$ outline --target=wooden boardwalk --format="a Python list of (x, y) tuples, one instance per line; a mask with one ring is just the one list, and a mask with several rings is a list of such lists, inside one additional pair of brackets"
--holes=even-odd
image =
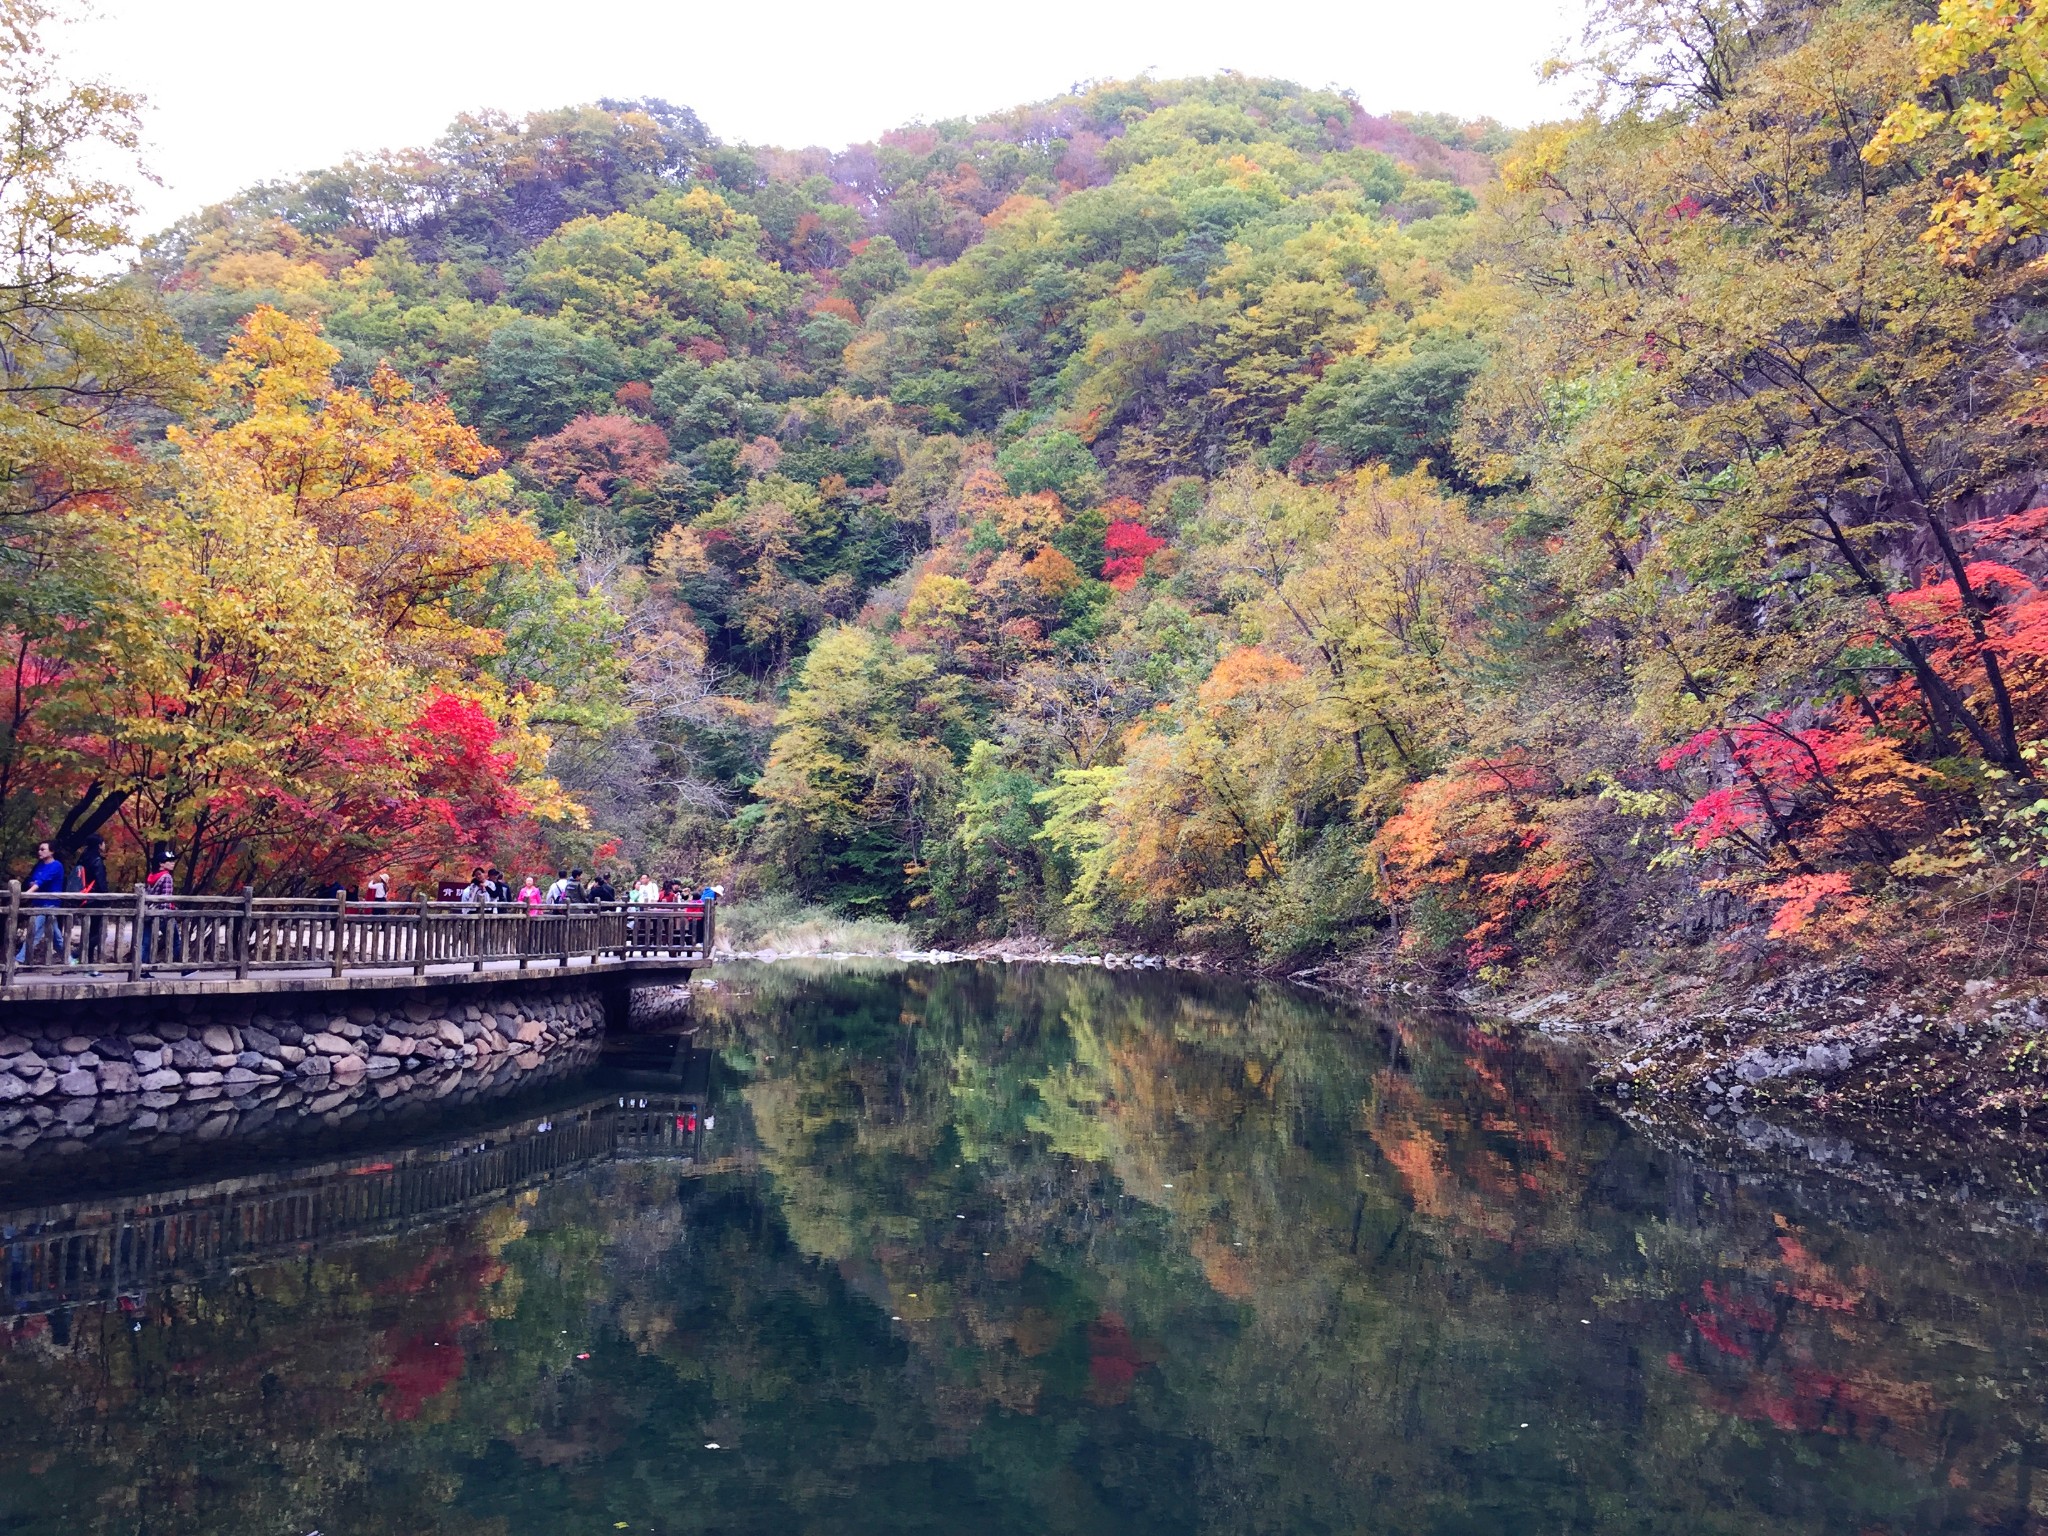
[(139, 888), (129, 895), (26, 895), (11, 881), (0, 923), (0, 1002), (150, 996), (319, 993), (579, 976), (674, 976), (708, 961), (715, 933), (715, 909), (698, 902), (665, 905), (612, 903), (525, 909), (430, 902), (380, 903), (244, 896), (151, 898)]

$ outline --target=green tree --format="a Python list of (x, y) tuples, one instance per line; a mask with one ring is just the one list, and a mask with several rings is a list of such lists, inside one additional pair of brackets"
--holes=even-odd
[(557, 320), (521, 317), (493, 330), (483, 349), (477, 373), (474, 415), (482, 429), (499, 437), (525, 441), (559, 430), (579, 414), (602, 409), (627, 375), (626, 359), (610, 338), (581, 332)]
[(966, 719), (956, 682), (939, 676), (930, 659), (908, 653), (867, 630), (843, 625), (821, 634), (801, 665), (755, 794), (766, 810), (758, 831), (764, 856), (800, 893), (854, 910), (906, 915), (923, 895), (923, 850), (946, 810), (960, 757), (967, 751)]

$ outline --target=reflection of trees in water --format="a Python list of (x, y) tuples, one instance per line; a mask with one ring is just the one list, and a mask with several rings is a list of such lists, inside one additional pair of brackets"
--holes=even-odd
[(1138, 979), (1048, 968), (758, 974), (748, 996), (711, 1000), (707, 1027), (740, 1086), (717, 1106), (722, 1126), (758, 1147), (759, 1170), (686, 1180), (674, 1164), (608, 1164), (448, 1227), (151, 1299), (141, 1331), (115, 1306), (20, 1328), (0, 1370), (0, 1526), (29, 1530), (352, 1531), (755, 1530), (1852, 1532), (2029, 1529), (2043, 1316), (2039, 1242), (1874, 1207), (1816, 1213), (1656, 1151), (1589, 1104), (1555, 1063), (1477, 1032), (1397, 1014), (1339, 1013), (1303, 995), (1203, 979)]
[[(2035, 1411), (2019, 1391), (2038, 1352), (2037, 1248), (1866, 1211), (1853, 1223), (1804, 1220), (1757, 1192), (1656, 1154), (1586, 1103), (1570, 1074), (1488, 1035), (1397, 1015), (1343, 1019), (1300, 995), (1205, 982), (1133, 983), (1084, 970), (932, 973), (902, 1021), (888, 1018), (891, 993), (811, 996), (816, 1038), (769, 1064), (749, 1095), (793, 1231), (830, 1230), (816, 1250), (885, 1272), (888, 1295), (945, 1296), (946, 1309), (908, 1334), (936, 1356), (976, 1355), (998, 1402), (1037, 1401), (1033, 1361), (1049, 1353), (1047, 1312), (1018, 1295), (1007, 1274), (947, 1272), (943, 1248), (890, 1240), (919, 1172), (900, 1168), (901, 1118), (858, 1114), (875, 1081), (922, 1106), (928, 1146), (982, 1158), (1014, 1269), (1056, 1266), (1088, 1296), (1061, 1337), (1085, 1333), (1098, 1305), (1156, 1344), (1152, 1379), (1204, 1444), (1203, 1500), (1253, 1528), (1321, 1517), (1341, 1526), (1374, 1507), (1397, 1529), (1464, 1515), (1595, 1529), (1925, 1529), (2010, 1517)], [(1250, 1495), (1285, 1465), (1301, 1475), (1278, 1503)], [(735, 1019), (733, 1045), (772, 1051)], [(1940, 1320), (1927, 1335), (1901, 1328), (1900, 1317)], [(1220, 1348), (1215, 1308), (1235, 1304)], [(782, 980), (800, 1019), (806, 987)]]

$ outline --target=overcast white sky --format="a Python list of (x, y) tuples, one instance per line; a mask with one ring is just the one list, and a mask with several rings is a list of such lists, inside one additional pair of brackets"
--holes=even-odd
[(1537, 68), (1574, 29), (1579, 0), (1280, 0), (1140, 0), (1032, 0), (995, 7), (964, 0), (719, 0), (346, 0), (93, 0), (97, 13), (55, 40), (77, 68), (150, 97), (151, 166), (167, 186), (142, 189), (150, 229), (254, 181), (327, 165), (349, 153), (427, 143), (460, 111), (490, 106), (516, 113), (610, 96), (660, 96), (692, 108), (725, 141), (839, 147), (907, 122), (978, 113), (1057, 95), (1075, 81), (1151, 72), (1167, 77), (1228, 68), (1353, 89), (1369, 110), (1438, 110), (1523, 123), (1564, 110), (1561, 92), (1537, 85)]

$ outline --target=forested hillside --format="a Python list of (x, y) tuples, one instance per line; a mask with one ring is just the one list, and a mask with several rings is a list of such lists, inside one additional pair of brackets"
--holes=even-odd
[(77, 89), (17, 48), (16, 101), (66, 101), (18, 139), (9, 219), (22, 238), (9, 404), (0, 811), (12, 859), (53, 828), (105, 827), (129, 871), (164, 840), (195, 884), (282, 889), (468, 864), (611, 860), (908, 920), (944, 940), (1005, 934), (1199, 948), (1275, 965), (1375, 946), (1493, 980), (1532, 960), (1602, 965), (1623, 951), (1957, 942), (2025, 950), (2048, 857), (2037, 757), (2048, 728), (2048, 618), (2038, 475), (2044, 27), (2035, 1), (1607, 0), (1578, 63), (1585, 114), (1534, 131), (1372, 111), (1346, 96), (1242, 77), (1104, 84), (981, 120), (913, 126), (837, 153), (725, 145), (687, 109), (651, 100), (459, 119), (437, 143), (256, 188), (149, 241), (125, 282), (90, 275), (124, 241), (121, 193), (72, 174), (78, 151), (132, 137), (132, 103)]

